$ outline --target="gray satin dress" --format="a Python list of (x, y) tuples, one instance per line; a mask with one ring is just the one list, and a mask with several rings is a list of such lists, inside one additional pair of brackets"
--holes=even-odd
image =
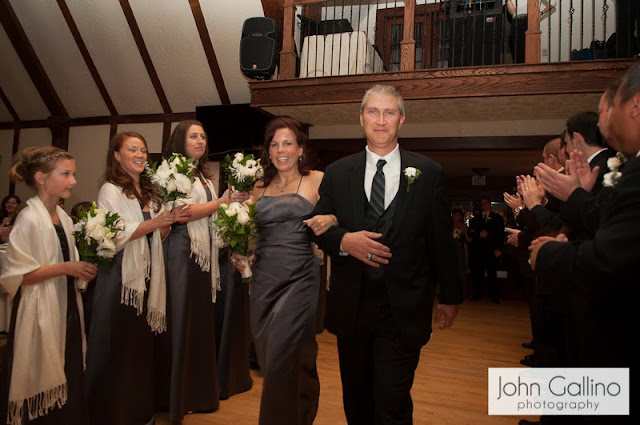
[[(168, 410), (170, 421), (181, 421), (186, 413), (197, 412), (213, 412), (219, 408), (219, 398), (216, 353), (215, 305), (212, 301), (212, 290), (211, 275), (209, 271), (203, 271), (191, 255), (191, 241), (186, 224), (175, 223), (164, 244), (167, 291), (167, 332), (159, 336), (157, 381), (156, 406), (159, 410)], [(206, 187), (207, 201), (212, 199), (211, 192)]]
[(312, 250), (310, 230), (301, 222), (315, 209), (310, 202), (297, 193), (273, 197), (261, 196), (256, 205), (259, 238), (256, 249), (256, 258), (250, 304), (251, 325), (257, 357), (264, 377), (259, 420), (259, 425), (293, 425), (312, 424), (318, 410), (319, 382), (316, 367), (317, 345), (315, 340), (316, 322), (320, 280), (319, 266)]

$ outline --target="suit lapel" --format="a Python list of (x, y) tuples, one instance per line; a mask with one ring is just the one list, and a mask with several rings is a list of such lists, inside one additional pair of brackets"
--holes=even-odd
[(353, 196), (353, 202), (352, 200), (355, 228), (360, 229), (364, 226), (363, 219), (365, 215), (365, 207), (367, 200), (364, 188), (364, 181), (366, 161), (366, 154), (364, 150), (356, 157), (356, 159), (350, 172), (349, 177), (350, 192)]
[(400, 181), (398, 192), (395, 201), (396, 202), (392, 224), (389, 234), (388, 240), (390, 244), (398, 233), (408, 209), (408, 205), (413, 193), (413, 189), (409, 192), (407, 191), (408, 183), (403, 170), (412, 165), (408, 163), (407, 156), (404, 150), (400, 149), (401, 158)]

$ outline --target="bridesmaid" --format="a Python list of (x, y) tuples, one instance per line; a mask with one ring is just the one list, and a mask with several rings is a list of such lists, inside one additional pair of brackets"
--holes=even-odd
[(171, 421), (181, 421), (186, 413), (199, 412), (213, 412), (219, 408), (219, 395), (216, 359), (216, 334), (214, 305), (220, 280), (218, 245), (214, 242), (215, 230), (213, 219), (221, 204), (233, 201), (244, 201), (248, 195), (236, 193), (218, 199), (211, 178), (211, 173), (206, 164), (208, 156), (207, 136), (200, 121), (188, 120), (179, 123), (173, 132), (163, 152), (166, 158), (177, 152), (188, 158), (194, 158), (197, 165), (191, 197), (183, 202), (190, 204), (191, 216), (174, 224), (165, 244), (166, 258), (168, 325), (169, 348), (161, 356), (170, 363), (169, 371), (163, 370), (164, 375), (169, 374), (169, 417)]
[(2, 382), (0, 406), (0, 420), (12, 424), (54, 424), (77, 425), (89, 424), (83, 388), (84, 338), (82, 303), (75, 286), (74, 277), (89, 281), (96, 275), (97, 266), (79, 260), (73, 234), (73, 222), (58, 204), (60, 199), (68, 199), (76, 184), (75, 175), (76, 166), (73, 157), (67, 152), (55, 147), (27, 148), (14, 157), (10, 174), (13, 183), (23, 181), (38, 193), (27, 201), (27, 205), (18, 216), (9, 238), (9, 246), (3, 263), (0, 284), (13, 298), (13, 305), (7, 361), (2, 368)]
[[(318, 410), (319, 383), (316, 366), (317, 346), (316, 339), (316, 315), (320, 290), (320, 269), (311, 245), (311, 230), (319, 235), (337, 223), (335, 216), (317, 216), (307, 220), (319, 198), (318, 189), (323, 176), (322, 172), (312, 170), (307, 149), (308, 140), (300, 122), (288, 117), (273, 118), (267, 125), (262, 158), (265, 169), (265, 178), (256, 184), (253, 195), (256, 200), (256, 219), (259, 237), (256, 247), (255, 265), (250, 304), (251, 325), (257, 358), (264, 375), (259, 421), (259, 425), (311, 425)], [(239, 260), (244, 258), (234, 253), (232, 263), (240, 272), (243, 268)]]
[(155, 333), (166, 331), (166, 293), (162, 238), (166, 236), (175, 220), (189, 212), (183, 209), (176, 209), (171, 213), (162, 210), (162, 203), (157, 199), (152, 183), (144, 174), (144, 164), (148, 157), (147, 143), (139, 133), (125, 132), (114, 135), (110, 142), (107, 155), (105, 176), (97, 198), (99, 206), (119, 214), (125, 227), (115, 238), (117, 253), (110, 267), (100, 267), (95, 288), (87, 361), (87, 393), (91, 425), (141, 425), (154, 423), (154, 365)]

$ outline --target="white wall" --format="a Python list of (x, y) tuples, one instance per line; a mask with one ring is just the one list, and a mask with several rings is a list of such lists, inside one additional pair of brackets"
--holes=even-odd
[(77, 184), (70, 199), (66, 203), (66, 210), (69, 212), (72, 206), (79, 202), (96, 200), (100, 182), (105, 170), (106, 156), (109, 141), (110, 125), (102, 125), (100, 126), (93, 126), (71, 127), (69, 134), (69, 142), (68, 151), (73, 155), (76, 160), (76, 174)]
[[(605, 21), (605, 15), (603, 10), (604, 0), (573, 1), (573, 6), (575, 10), (572, 16), (569, 11), (571, 4), (570, 0), (556, 0), (558, 4), (557, 8), (551, 12), (550, 16), (541, 19), (541, 57), (543, 62), (549, 61), (553, 62), (570, 60), (570, 51), (579, 50), (590, 47), (592, 39), (606, 41), (615, 31), (615, 1), (607, 0), (608, 9)], [(551, 36), (549, 37), (549, 26), (551, 24)], [(549, 49), (549, 38), (551, 39), (551, 46)]]
[(119, 124), (116, 132), (133, 131), (140, 133), (145, 138), (150, 153), (161, 153), (162, 149), (162, 145), (163, 123), (145, 123), (141, 124)]
[[(36, 147), (51, 146), (52, 136), (50, 129), (46, 128), (36, 128), (32, 129), (22, 129), (20, 132), (19, 144), (18, 151), (19, 151), (28, 147)], [(15, 193), (24, 201), (35, 194), (34, 190), (23, 183), (18, 183), (16, 186)]]
[(12, 153), (14, 130), (1, 130), (0, 133), (0, 199), (1, 199), (8, 194), (10, 182), (8, 174), (12, 157)]

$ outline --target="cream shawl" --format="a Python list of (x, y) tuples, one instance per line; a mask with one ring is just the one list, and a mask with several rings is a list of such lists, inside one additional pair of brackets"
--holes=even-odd
[[(118, 213), (124, 224), (124, 229), (117, 234), (115, 241), (117, 251), (123, 250), (122, 273), (121, 303), (136, 309), (139, 316), (143, 311), (144, 296), (146, 289), (146, 280), (150, 278), (150, 283), (147, 307), (147, 321), (153, 332), (160, 333), (166, 331), (166, 285), (162, 242), (159, 230), (154, 230), (151, 241), (151, 251), (145, 235), (132, 241), (130, 238), (144, 219), (142, 210), (136, 198), (130, 199), (123, 193), (122, 188), (111, 183), (104, 183), (100, 189), (98, 197), (98, 205), (110, 211)], [(150, 205), (151, 216), (155, 217), (154, 207)]]
[[(216, 231), (214, 222), (217, 217), (217, 213), (187, 223), (187, 227), (190, 239), (191, 256), (200, 267), (202, 271), (210, 272), (212, 289), (212, 302), (216, 302), (217, 291), (220, 291), (219, 251), (219, 244), (215, 242), (218, 236)], [(192, 186), (191, 198), (177, 200), (178, 203), (189, 204), (202, 204), (207, 202), (206, 190), (203, 182), (197, 177)], [(205, 178), (205, 182), (211, 193), (213, 199), (217, 199), (216, 192), (211, 181)]]
[[(8, 422), (12, 424), (22, 423), (23, 407), (26, 400), (29, 420), (46, 415), (53, 407), (65, 405), (67, 398), (67, 383), (64, 370), (66, 334), (67, 290), (67, 276), (63, 275), (36, 284), (21, 286), (21, 297), (15, 321), (13, 359), (9, 395)], [(9, 245), (2, 267), (0, 283), (13, 299), (25, 275), (47, 265), (64, 262), (58, 237), (49, 213), (39, 197), (35, 196), (27, 200), (27, 206), (18, 216), (9, 238)], [(58, 206), (57, 213), (67, 237), (71, 261), (78, 261), (78, 254), (74, 243), (72, 219)], [(81, 295), (76, 290), (76, 296), (81, 324), (83, 357), (86, 349)]]

